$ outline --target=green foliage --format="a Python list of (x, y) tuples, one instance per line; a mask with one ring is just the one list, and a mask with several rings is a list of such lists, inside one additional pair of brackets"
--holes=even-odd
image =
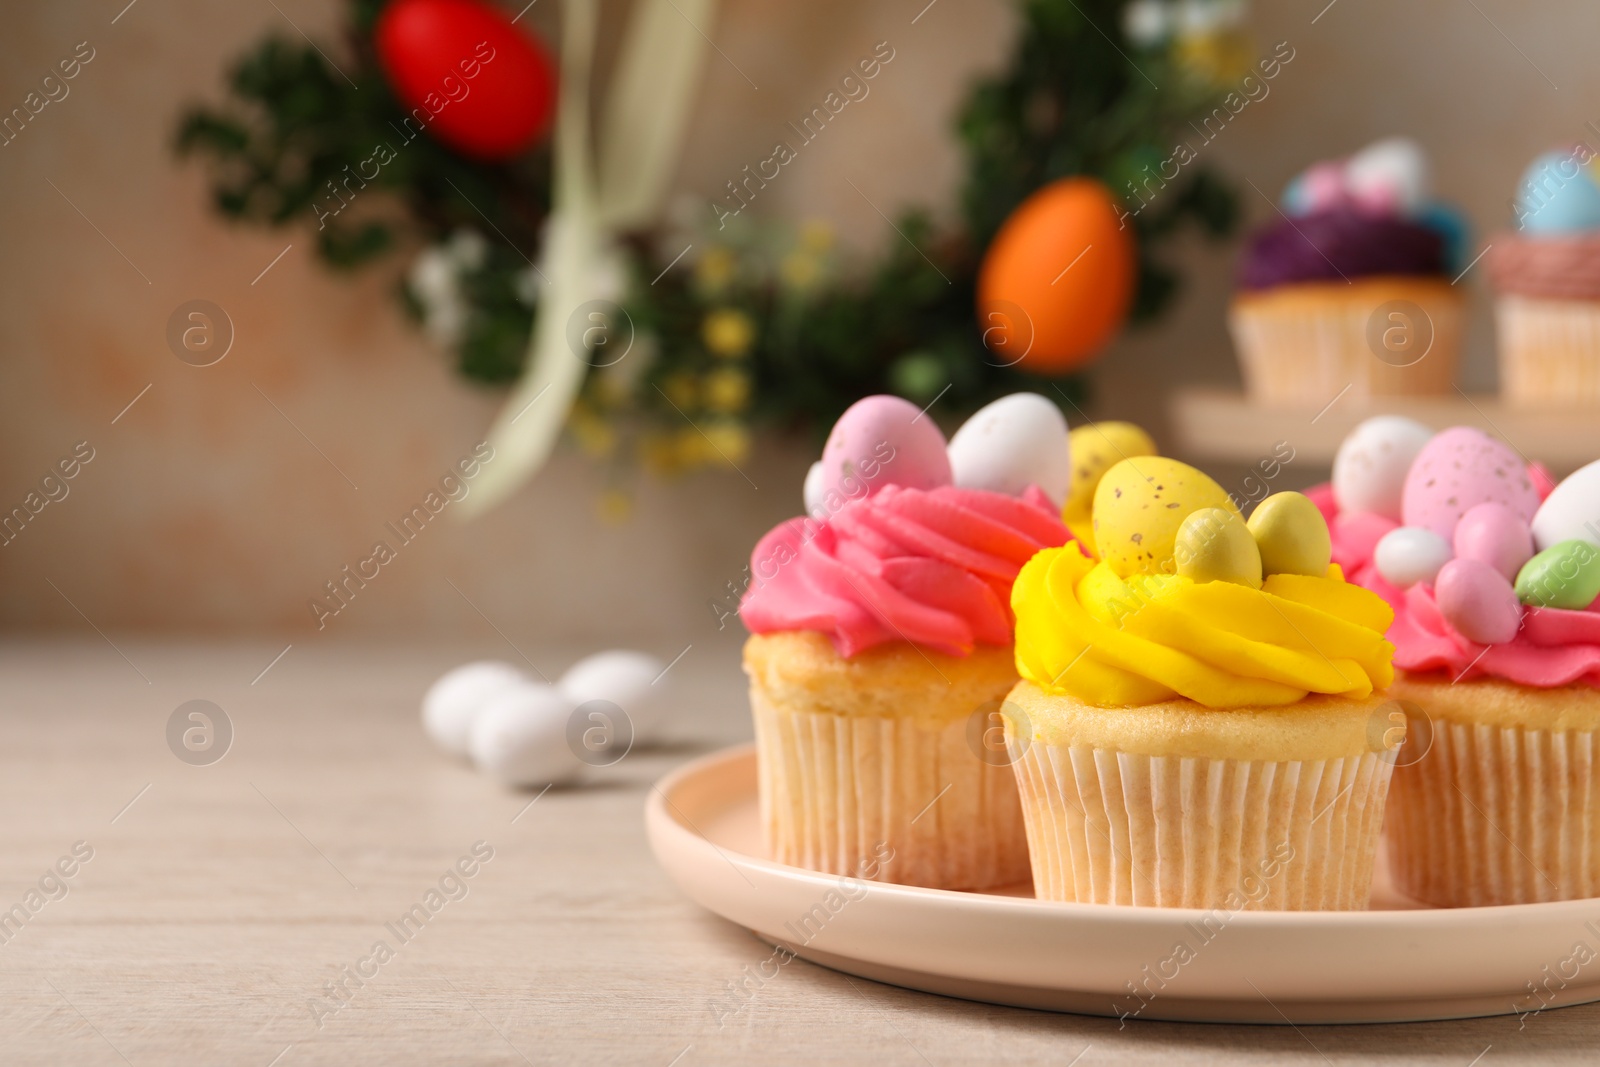
[[(1067, 405), (1083, 392), (1077, 379), (1045, 380), (1005, 366), (983, 346), (973, 298), (980, 253), (1015, 206), (1043, 184), (1067, 175), (1091, 174), (1127, 198), (1167, 157), (1191, 117), (1209, 109), (1215, 90), (1185, 71), (1168, 49), (1136, 50), (1122, 35), (1123, 0), (1018, 0), (1023, 23), (1007, 70), (975, 86), (955, 125), (967, 161), (958, 227), (943, 233), (923, 214), (906, 214), (875, 264), (840, 264), (823, 241), (747, 228), (697, 237), (697, 254), (652, 283), (682, 246), (658, 249), (654, 234), (631, 235), (634, 280), (625, 306), (652, 354), (627, 372), (591, 374), (576, 419), (592, 420), (581, 437), (602, 454), (617, 447), (601, 424), (640, 414), (663, 428), (644, 451), (670, 467), (669, 430), (682, 434), (684, 414), (718, 431), (727, 448), (747, 421), (825, 428), (856, 397), (891, 391), (955, 416), (1007, 392), (1030, 388)], [(397, 250), (437, 245), (468, 229), (488, 237), (488, 253), (460, 267), (450, 290), (467, 312), (452, 338), (464, 376), (495, 384), (519, 375), (536, 311), (527, 288), (550, 198), (550, 158), (543, 148), (504, 166), (477, 163), (406, 127), (406, 113), (387, 86), (371, 49), (371, 28), (385, 0), (350, 0), (350, 42), (336, 69), (313, 48), (271, 37), (233, 65), (227, 105), (191, 108), (178, 126), (177, 151), (211, 159), (214, 205), (226, 216), (247, 224), (310, 226), (324, 260), (345, 270), (368, 265)], [(1213, 238), (1230, 232), (1237, 212), (1231, 189), (1200, 163), (1190, 163), (1129, 220), (1138, 233), (1139, 279), (1133, 317), (1148, 321), (1172, 299), (1180, 279), (1160, 255), (1166, 242), (1190, 224)], [(711, 321), (749, 323), (749, 344), (712, 352), (706, 332)], [(414, 317), (426, 321), (432, 301), (402, 282), (401, 301)], [(731, 262), (723, 277), (707, 280), (707, 255)]]

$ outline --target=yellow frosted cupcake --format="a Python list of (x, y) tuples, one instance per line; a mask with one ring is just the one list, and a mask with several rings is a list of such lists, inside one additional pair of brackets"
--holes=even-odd
[(1261, 502), (1248, 525), (1223, 490), (1198, 470), (1169, 459), (1145, 457), (1123, 461), (1106, 473), (1096, 491), (1093, 521), (1099, 562), (1074, 543), (1038, 553), (1013, 585), (1018, 681), (1005, 707), (1007, 734), (1022, 799), (1037, 897), (1048, 900), (1227, 909), (1360, 909), (1366, 906), (1390, 774), (1405, 722), (1382, 691), (1392, 679), (1391, 647), (1383, 636), (1393, 614), (1381, 597), (1346, 582), (1331, 557), (1328, 530), (1313, 502), (1297, 493), (1277, 493)]

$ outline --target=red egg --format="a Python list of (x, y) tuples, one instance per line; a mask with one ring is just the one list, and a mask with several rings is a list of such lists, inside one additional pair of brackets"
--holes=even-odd
[(396, 95), (411, 112), (413, 123), (464, 155), (489, 162), (507, 159), (528, 148), (549, 126), (556, 88), (549, 59), (535, 39), (518, 29), (503, 11), (479, 0), (395, 0), (381, 14), (374, 33), (376, 52)]

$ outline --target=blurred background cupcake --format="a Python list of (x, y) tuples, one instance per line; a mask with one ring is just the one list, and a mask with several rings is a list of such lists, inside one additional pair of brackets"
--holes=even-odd
[(1286, 188), (1276, 220), (1250, 238), (1238, 269), (1238, 290), (1230, 310), (1230, 325), (1249, 395), (1258, 402), (1275, 406), (1320, 407), (1349, 386), (1357, 396), (1438, 395), (1450, 391), (1458, 362), (1464, 300), (1451, 281), (1461, 266), (1466, 231), (1459, 212), (1430, 198), (1428, 168), (1421, 149), (1407, 138), (1378, 140), (1346, 160), (1318, 163), (1297, 177)]
[(1494, 238), (1487, 262), (1498, 295), (1496, 309), (1502, 393), (1509, 402), (1526, 406), (1546, 404), (1581, 405), (1600, 401), (1600, 194), (1594, 152), (1585, 144), (1539, 155), (1523, 174), (1514, 204), (1518, 229)]

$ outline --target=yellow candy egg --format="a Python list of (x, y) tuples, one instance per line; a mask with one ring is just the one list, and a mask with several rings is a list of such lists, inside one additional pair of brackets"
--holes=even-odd
[(1178, 529), (1191, 513), (1204, 508), (1218, 508), (1238, 514), (1238, 508), (1225, 491), (1203, 472), (1175, 460), (1154, 455), (1121, 460), (1107, 470), (1094, 491), (1093, 528), (1098, 556), (1123, 578), (1137, 573), (1176, 574), (1174, 550)]
[(1224, 581), (1259, 589), (1263, 580), (1261, 555), (1255, 540), (1243, 519), (1237, 512), (1222, 508), (1203, 508), (1188, 515), (1180, 525), (1175, 539), (1174, 556), (1177, 573), (1196, 582)]
[(1295, 492), (1281, 492), (1265, 497), (1252, 514), (1247, 527), (1257, 543), (1264, 574), (1297, 574), (1321, 577), (1327, 573), (1331, 558), (1331, 540), (1326, 522), (1317, 506), (1305, 495)]
[(1155, 455), (1157, 450), (1153, 441), (1140, 427), (1128, 422), (1107, 421), (1078, 426), (1069, 432), (1069, 452), (1071, 459), (1070, 483), (1062, 514), (1063, 521), (1072, 531), (1075, 537), (1093, 551), (1091, 516), (1096, 488), (1105, 472), (1125, 458)]

